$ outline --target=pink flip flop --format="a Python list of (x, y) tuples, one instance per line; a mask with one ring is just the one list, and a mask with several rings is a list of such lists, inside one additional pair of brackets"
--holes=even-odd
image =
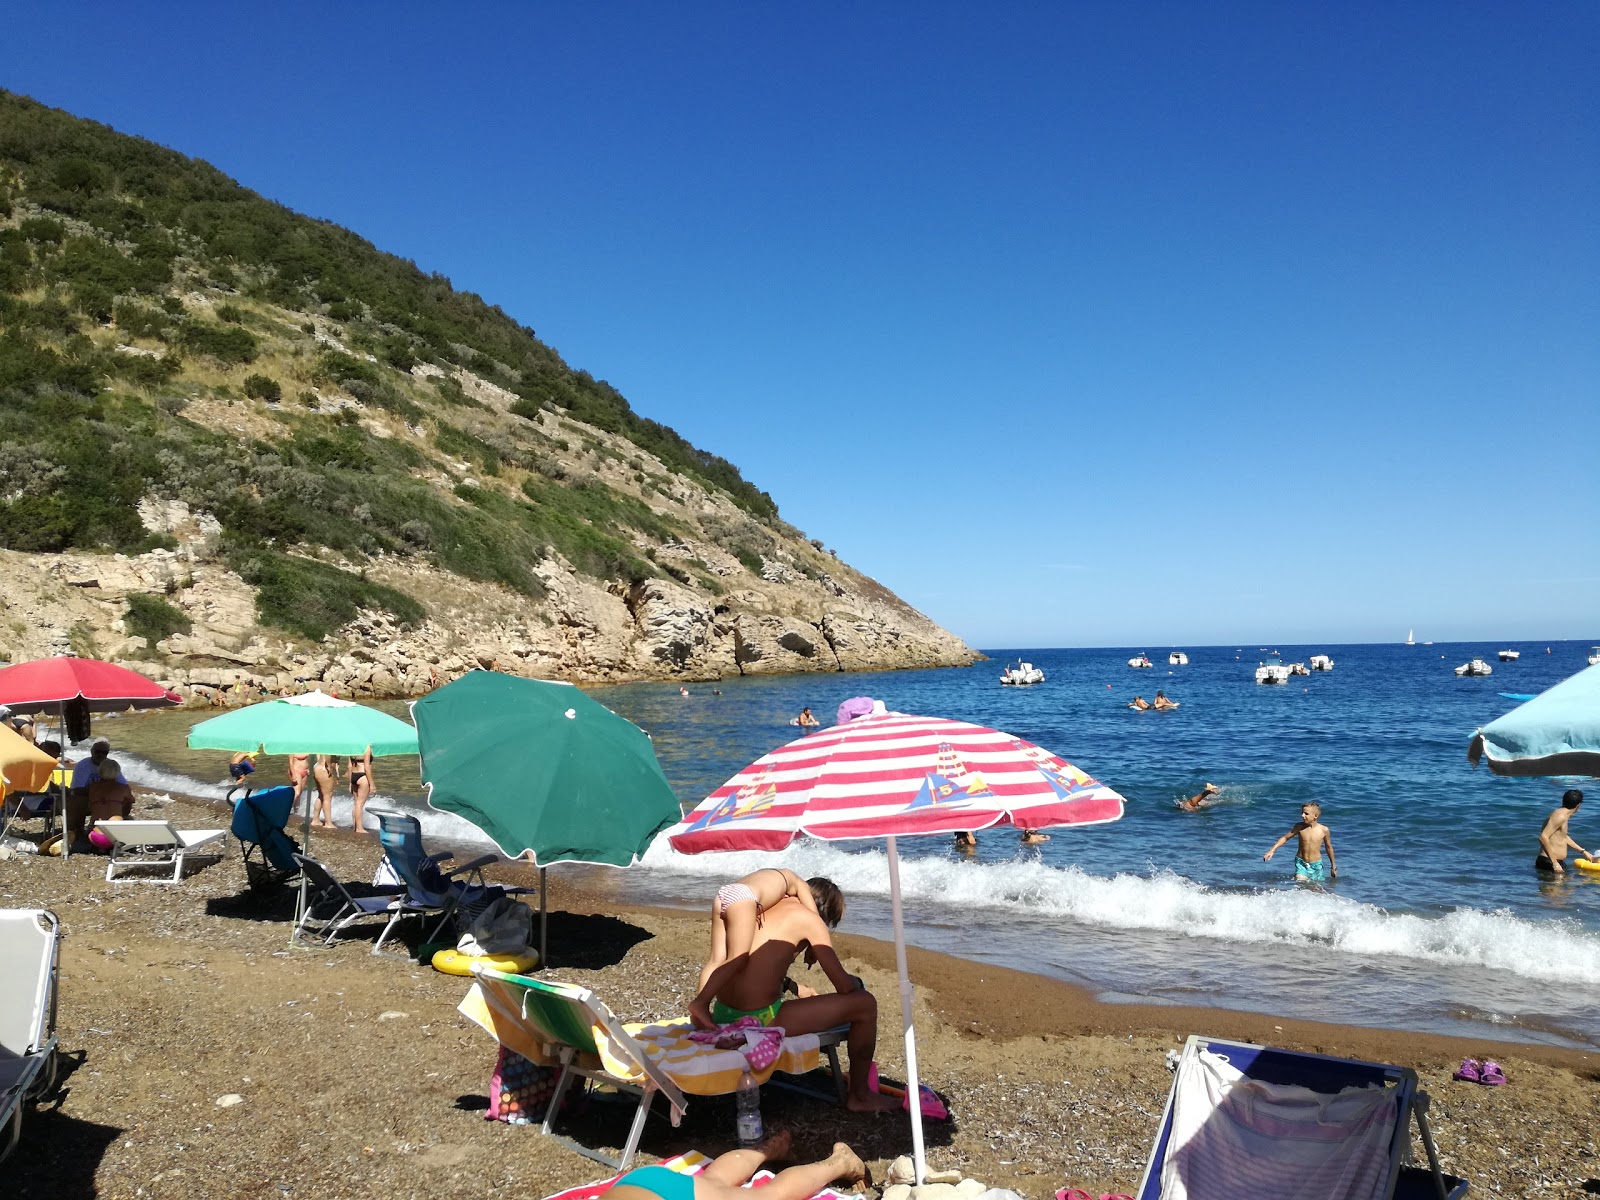
[(1486, 1060), (1482, 1063), (1482, 1067), (1478, 1082), (1488, 1086), (1502, 1086), (1508, 1082), (1506, 1075), (1500, 1065), (1492, 1060)]
[(1481, 1081), (1481, 1069), (1478, 1060), (1467, 1058), (1462, 1061), (1459, 1068), (1453, 1073), (1452, 1078), (1459, 1081), (1472, 1082), (1476, 1083)]
[(1058, 1190), (1055, 1194), (1056, 1200), (1096, 1200), (1091, 1194), (1082, 1189), (1074, 1187), (1067, 1187)]

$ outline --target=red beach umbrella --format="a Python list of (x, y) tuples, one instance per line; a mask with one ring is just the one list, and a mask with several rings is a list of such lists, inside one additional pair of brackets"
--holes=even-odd
[(1004, 824), (1026, 829), (1106, 823), (1122, 817), (1125, 803), (1119, 794), (1043, 748), (1010, 734), (961, 721), (890, 713), (859, 718), (797, 739), (756, 760), (715, 791), (666, 836), (679, 853), (738, 850), (782, 850), (803, 834), (829, 841), (885, 838), (905, 1046), (916, 1180), (922, 1183), (926, 1173), (911, 992), (904, 942), (897, 838), (981, 829)]
[(179, 704), (181, 697), (134, 671), (100, 660), (61, 657), (16, 664), (0, 670), (0, 703), (20, 712), (35, 712), (52, 709), (80, 698), (85, 701), (90, 711), (119, 711), (130, 707), (144, 709)]

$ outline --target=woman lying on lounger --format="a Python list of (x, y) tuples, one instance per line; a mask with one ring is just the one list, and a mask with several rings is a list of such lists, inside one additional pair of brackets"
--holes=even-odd
[[(634, 1169), (621, 1177), (606, 1194), (612, 1200), (748, 1200), (752, 1193), (741, 1188), (765, 1162), (785, 1159), (789, 1155), (791, 1138), (787, 1131), (775, 1134), (756, 1147), (731, 1151), (716, 1158), (696, 1177), (654, 1165)], [(853, 1183), (866, 1177), (865, 1165), (849, 1146), (840, 1141), (826, 1159), (785, 1169), (759, 1190), (764, 1200), (805, 1200), (838, 1179)]]

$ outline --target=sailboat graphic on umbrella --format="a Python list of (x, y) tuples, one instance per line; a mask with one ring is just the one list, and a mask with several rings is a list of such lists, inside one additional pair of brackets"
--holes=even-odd
[(716, 824), (742, 820), (767, 814), (777, 799), (776, 785), (769, 781), (770, 767), (768, 767), (706, 812), (691, 826), (689, 831), (700, 830)]
[(964, 807), (979, 799), (993, 798), (995, 794), (979, 775), (969, 772), (968, 767), (948, 741), (939, 744), (934, 770), (927, 774), (916, 796), (907, 806), (906, 812), (932, 807), (953, 808)]

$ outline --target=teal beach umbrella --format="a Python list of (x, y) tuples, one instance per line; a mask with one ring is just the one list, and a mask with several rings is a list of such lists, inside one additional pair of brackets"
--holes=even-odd
[(241, 752), (260, 749), (269, 754), (313, 754), (362, 756), (370, 745), (374, 756), (413, 754), (418, 752), (418, 732), (410, 725), (381, 711), (314, 691), (299, 696), (260, 702), (196, 724), (188, 734), (188, 748)]
[(573, 686), (475, 670), (416, 701), (411, 708), (420, 743), (421, 773), (432, 807), (461, 816), (485, 832), (508, 857), (529, 853), (541, 868), (557, 862), (581, 862), (626, 867), (637, 861), (657, 834), (681, 819), (681, 806), (666, 779), (647, 734)]
[(1468, 747), (1468, 759), (1475, 767), (1482, 757), (1492, 773), (1507, 776), (1552, 776), (1575, 775), (1600, 777), (1600, 665), (1591, 666), (1530, 699), (1477, 731)]

